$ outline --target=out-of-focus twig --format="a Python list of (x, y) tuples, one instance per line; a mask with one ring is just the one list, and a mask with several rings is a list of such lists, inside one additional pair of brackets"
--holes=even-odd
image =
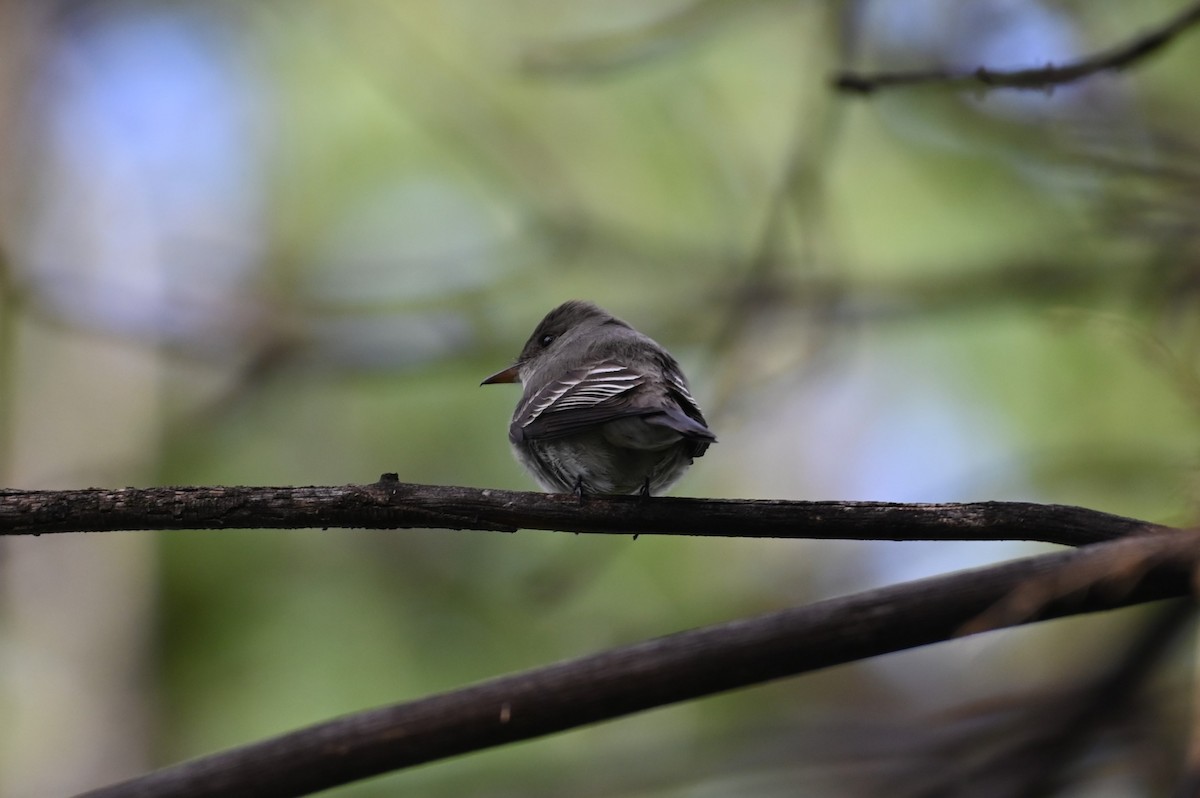
[(728, 0), (693, 0), (646, 24), (590, 36), (583, 36), (566, 41), (544, 42), (528, 47), (521, 60), (521, 67), (526, 72), (544, 78), (576, 78), (607, 74), (616, 70), (638, 66), (674, 53), (734, 24), (745, 20), (749, 12), (762, 8), (786, 5), (778, 0), (759, 0), (732, 2)]
[[(1196, 614), (1194, 598), (1171, 602), (1150, 618), (1126, 647), (1113, 646), (1112, 662), (1079, 684), (1068, 683), (1027, 693), (994, 697), (932, 716), (903, 721), (906, 734), (898, 735), (899, 722), (875, 720), (834, 737), (831, 759), (840, 759), (862, 775), (845, 784), (845, 794), (863, 798), (886, 795), (890, 798), (1024, 798), (1053, 795), (1078, 773), (1076, 766), (1100, 738), (1111, 738), (1114, 732), (1148, 733), (1150, 714), (1142, 700), (1146, 683)], [(1115, 597), (1102, 574), (1081, 561), (1063, 570), (1077, 570), (1080, 563), (1099, 580), (1093, 589), (1111, 598)], [(1147, 549), (1128, 551), (1129, 559), (1147, 562), (1156, 559)], [(1104, 572), (1124, 569), (1124, 556), (1106, 560)], [(1030, 581), (1056, 578), (1057, 571), (1043, 574)], [(963, 628), (981, 632), (979, 624), (965, 624)], [(1066, 596), (1046, 597), (1056, 603)], [(1004, 623), (1019, 623), (1013, 616)]]
[(1194, 600), (1179, 600), (1168, 605), (1141, 632), (1118, 661), (1083, 690), (1073, 692), (1035, 736), (1026, 739), (1005, 757), (995, 760), (994, 772), (1007, 774), (1005, 778), (980, 780), (995, 787), (976, 794), (996, 798), (1020, 798), (1047, 794), (1054, 788), (1063, 771), (1095, 736), (1128, 711), (1143, 684), (1194, 615), (1196, 606)]

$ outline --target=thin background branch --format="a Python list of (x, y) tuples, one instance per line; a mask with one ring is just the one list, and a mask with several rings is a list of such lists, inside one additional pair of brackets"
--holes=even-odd
[(1008, 88), (1026, 90), (1046, 90), (1055, 86), (1068, 84), (1101, 72), (1123, 70), (1155, 54), (1200, 22), (1200, 3), (1193, 3), (1164, 24), (1121, 45), (1060, 66), (1048, 65), (1042, 68), (1013, 70), (995, 70), (982, 66), (972, 71), (958, 71), (939, 69), (866, 74), (847, 71), (835, 75), (830, 82), (837, 91), (867, 95), (883, 89), (929, 85), (947, 86), (953, 88)]

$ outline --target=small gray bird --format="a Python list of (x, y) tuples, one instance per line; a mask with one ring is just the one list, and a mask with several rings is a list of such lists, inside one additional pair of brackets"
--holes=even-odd
[(514, 365), (485, 379), (482, 384), (520, 382), (525, 388), (509, 428), (509, 438), (517, 458), (546, 491), (584, 494), (654, 494), (669, 488), (715, 440), (675, 359), (657, 343), (592, 303), (570, 300), (551, 311), (535, 329)]

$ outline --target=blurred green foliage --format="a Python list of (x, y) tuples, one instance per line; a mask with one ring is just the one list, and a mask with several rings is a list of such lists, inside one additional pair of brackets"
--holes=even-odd
[[(543, 312), (568, 297), (591, 298), (659, 340), (682, 360), (720, 440), (676, 491), (694, 495), (919, 501), (1009, 499), (1071, 503), (1177, 525), (1196, 522), (1200, 424), (1200, 141), (1194, 77), (1200, 67), (1200, 34), (1192, 33), (1135, 69), (1038, 94), (901, 90), (865, 99), (835, 95), (828, 81), (838, 68), (973, 67), (996, 51), (1023, 66), (1080, 57), (1158, 24), (1179, 3), (943, 2), (421, 2), (125, 2), (8, 4), (0, 17), (0, 454), (6, 486), (54, 488), (99, 484), (344, 484), (395, 471), (406, 481), (529, 488), (504, 439), (516, 391), (475, 385), (511, 360)], [(0, 542), (0, 796), (56, 795), (350, 712), (681, 629), (1032, 551), (1038, 547), (616, 538), (534, 533), (309, 531), (72, 536)], [(968, 639), (336, 789), (335, 795), (849, 795), (844, 772), (813, 748), (830, 718), (880, 721), (1080, 678), (1138, 618), (1134, 612)]]

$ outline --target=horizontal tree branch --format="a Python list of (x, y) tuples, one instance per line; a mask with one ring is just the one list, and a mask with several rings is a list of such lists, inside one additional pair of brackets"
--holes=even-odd
[(1177, 532), (1135, 537), (902, 584), (752, 618), (684, 632), (497, 679), (417, 701), (357, 713), (249, 745), (190, 761), (85, 794), (89, 798), (198, 798), (202, 796), (251, 795), (268, 798), (303, 795), (405, 767), (540, 736), (681, 701), (987, 630), (1190, 594), (1200, 551), (1200, 532)]
[(938, 69), (864, 74), (846, 71), (834, 76), (831, 83), (838, 91), (866, 95), (882, 89), (935, 84), (955, 88), (1006, 88), (1030, 90), (1042, 90), (1070, 83), (1101, 72), (1125, 69), (1160, 51), (1175, 39), (1200, 21), (1200, 3), (1193, 3), (1159, 27), (1136, 37), (1124, 44), (1060, 66), (1047, 65), (1041, 68), (1013, 70), (997, 70), (981, 66), (971, 71), (961, 71)]
[(443, 528), (511, 532), (533, 529), (588, 533), (831, 539), (952, 540), (1035, 540), (1073, 546), (1162, 531), (1167, 527), (1078, 507), (1011, 502), (920, 504), (590, 496), (580, 503), (574, 496), (398, 482), (395, 474), (385, 474), (378, 483), (332, 487), (206, 487), (95, 489), (60, 491), (0, 490), (0, 535), (38, 535), (51, 533), (165, 529), (300, 528)]

